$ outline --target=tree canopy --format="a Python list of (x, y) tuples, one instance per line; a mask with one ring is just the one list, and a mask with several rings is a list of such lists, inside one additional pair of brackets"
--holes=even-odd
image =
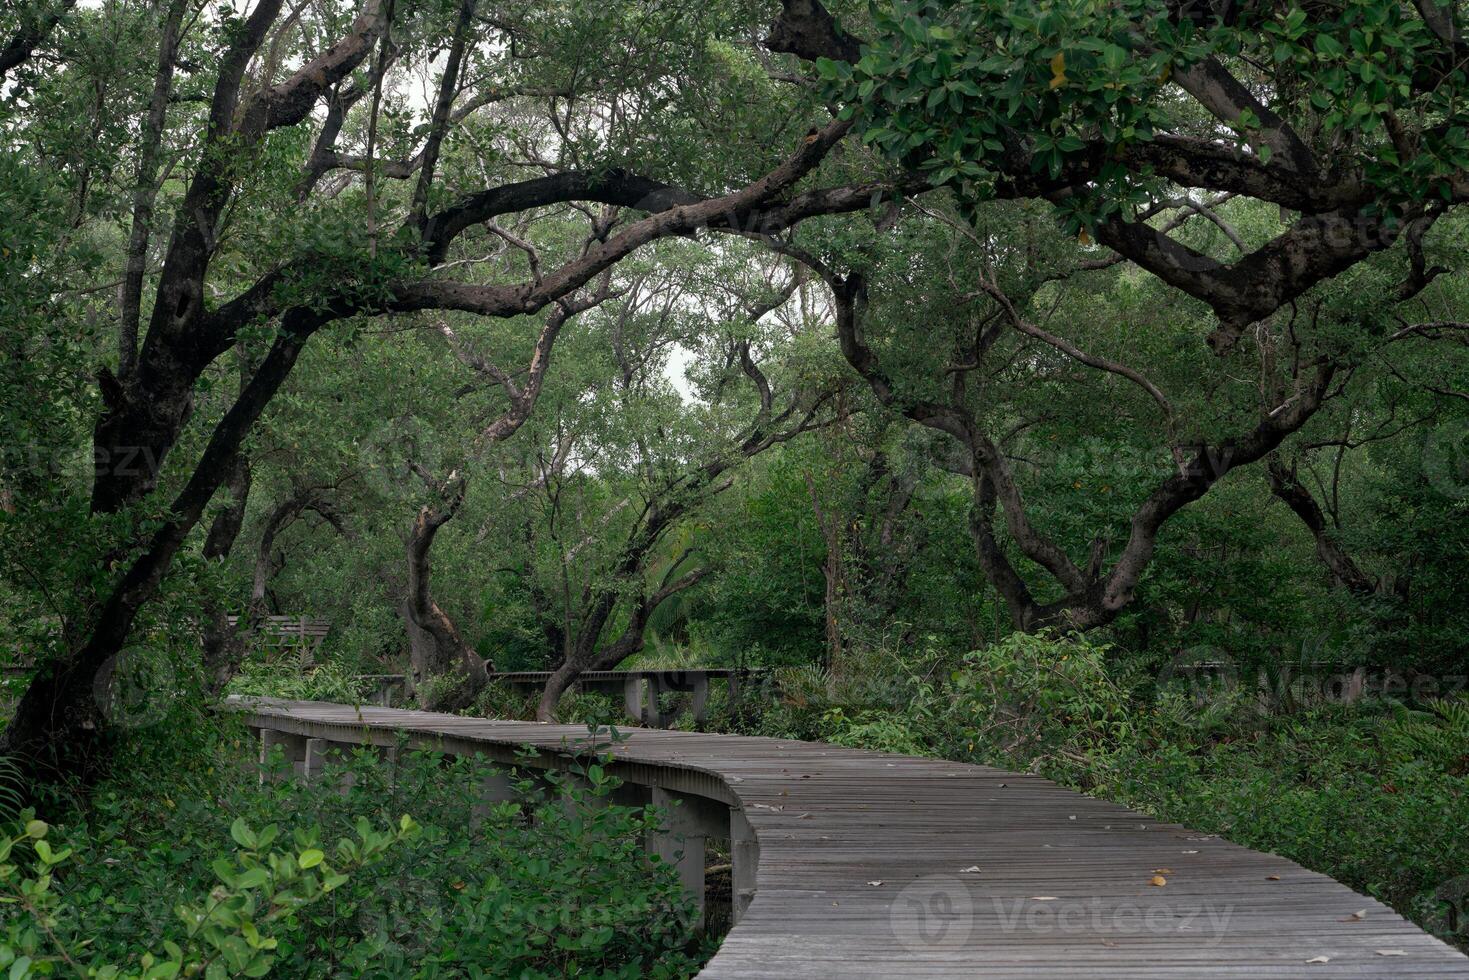
[(128, 736), (115, 702), (122, 666), (162, 660), (180, 689), (217, 695), (247, 656), (253, 628), (268, 614), (329, 615), (337, 651), (365, 673), (405, 671), (424, 705), (464, 709), (498, 668), (553, 671), (537, 712), (548, 719), (576, 675), (652, 655), (855, 668), (863, 650), (932, 636), (965, 650), (1014, 630), (1100, 631), (1163, 657), (1199, 642), (1269, 660), (1311, 633), (1368, 659), (1426, 667), (1462, 659), (1466, 415), (1463, 200), (1469, 193), (1461, 8), (1431, 0), (1343, 4), (928, 0), (864, 5), (373, 0), (42, 3), (0, 9), (0, 426), (0, 629), (24, 680), (5, 746), (44, 779), (90, 773)]

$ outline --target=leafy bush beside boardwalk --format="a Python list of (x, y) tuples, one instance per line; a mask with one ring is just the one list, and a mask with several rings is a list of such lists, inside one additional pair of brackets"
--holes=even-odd
[[(605, 798), (616, 783), (593, 763), (578, 780), (523, 781), (521, 801), (479, 806), (479, 788), (495, 770), (485, 761), (405, 751), (395, 767), (362, 750), (309, 785), (286, 777), (277, 751), (275, 780), (259, 785), (242, 737), (235, 756), (222, 755), (202, 785), (143, 787), (137, 776), (105, 785), (85, 809), (49, 828), (24, 813), (10, 861), (20, 867), (0, 880), (0, 960), (13, 978), (44, 975), (370, 977), (678, 977), (692, 975), (702, 958), (687, 929), (688, 909), (672, 868), (648, 860), (639, 840), (655, 819), (652, 811), (608, 804)], [(37, 901), (37, 881), (49, 872), (48, 899)], [(345, 772), (353, 773), (350, 789), (337, 791)]]

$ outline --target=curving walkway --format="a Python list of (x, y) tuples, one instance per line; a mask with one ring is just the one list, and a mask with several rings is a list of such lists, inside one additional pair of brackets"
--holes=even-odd
[[(685, 802), (679, 812), (725, 811), (735, 844), (735, 886), (753, 884), (753, 898), (701, 976), (708, 978), (980, 977), (984, 978), (1469, 977), (1469, 959), (1376, 902), (1295, 863), (1146, 817), (1031, 776), (977, 766), (767, 738), (633, 729), (611, 751), (627, 783)], [(305, 773), (322, 745), (392, 742), (397, 731), (450, 752), (481, 752), (510, 763), (521, 745), (541, 750), (535, 765), (560, 769), (590, 742), (586, 727), (493, 721), (372, 707), (231, 698), (267, 738), (303, 739)], [(686, 820), (689, 835), (705, 832)]]

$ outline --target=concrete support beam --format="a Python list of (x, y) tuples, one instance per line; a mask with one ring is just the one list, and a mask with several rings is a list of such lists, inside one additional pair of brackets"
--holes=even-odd
[(759, 843), (743, 811), (731, 808), (729, 812), (729, 833), (731, 860), (731, 895), (732, 925), (739, 922), (755, 896), (756, 890), (756, 876), (759, 859)]
[(695, 723), (701, 725), (705, 722), (707, 715), (707, 705), (709, 686), (709, 680), (707, 675), (700, 673), (691, 676), (692, 690), (692, 712)]
[[(342, 767), (351, 760), (352, 753), (354, 746), (322, 738), (306, 738), (305, 743), (303, 777), (308, 782), (314, 782), (320, 779), (328, 765)], [(346, 795), (357, 782), (358, 774), (348, 769), (340, 774), (337, 789), (341, 795)]]
[(643, 693), (644, 680), (641, 675), (629, 674), (623, 680), (624, 711), (628, 718), (639, 725), (643, 724), (645, 719)]
[(651, 786), (650, 802), (663, 811), (663, 826), (658, 832), (651, 834), (647, 844), (649, 852), (675, 868), (686, 893), (693, 901), (695, 908), (694, 928), (702, 927), (705, 911), (705, 858), (706, 842), (709, 837), (725, 837), (730, 831), (728, 808), (721, 802)]
[(307, 738), (305, 742), (304, 763), (302, 773), (304, 780), (309, 783), (319, 780), (329, 760), (337, 761), (333, 743), (323, 738)]
[(665, 684), (664, 679), (661, 675), (654, 674), (648, 677), (648, 685), (646, 723), (648, 727), (663, 729), (668, 727), (671, 720), (665, 716), (662, 695), (671, 689)]
[(272, 749), (277, 746), (281, 747), (285, 758), (291, 765), (291, 772), (298, 777), (303, 776), (305, 765), (306, 739), (301, 736), (269, 729), (261, 729), (260, 758), (261, 768), (260, 779), (263, 785), (271, 776), (266, 767), (269, 761)]
[(520, 801), (521, 795), (514, 786), (516, 780), (512, 773), (502, 770), (496, 770), (481, 781), (478, 794), (478, 802), (472, 807), (470, 826), (471, 830), (476, 830), (481, 825), (493, 806), (499, 803)]

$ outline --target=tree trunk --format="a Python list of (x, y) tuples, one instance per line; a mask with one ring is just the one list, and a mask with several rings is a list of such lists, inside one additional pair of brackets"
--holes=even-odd
[[(202, 639), (203, 653), (204, 688), (207, 695), (218, 695), (228, 683), (244, 656), (246, 647), (244, 636), (251, 624), (247, 616), (233, 629), (228, 625), (228, 608), (212, 599), (206, 605)], [(228, 484), (230, 502), (216, 517), (207, 535), (202, 556), (208, 561), (222, 562), (229, 554), (242, 526), (252, 477), (248, 458), (242, 455), (236, 458)]]
[[(422, 506), (412, 525), (407, 545), (408, 588), (405, 605), (409, 625), (411, 681), (423, 708), (435, 711), (457, 711), (471, 705), (488, 680), (489, 665), (465, 642), (453, 621), (432, 597), (430, 585), (430, 551), (437, 531), (456, 514), (464, 499), (464, 481), (455, 474), (449, 478), (443, 492), (444, 500), (440, 507)], [(449, 678), (455, 681), (430, 684), (425, 682)]]
[[(84, 785), (92, 783), (126, 729), (125, 718), (115, 725), (109, 667), (118, 660), (141, 606), (153, 597), (175, 554), (201, 518), (209, 501), (232, 472), (245, 435), (288, 375), (312, 325), (289, 322), (246, 388), (215, 429), (196, 468), (170, 508), (172, 517), (159, 526), (137, 557), (126, 568), (76, 648), (68, 655), (43, 664), (29, 685), (5, 731), (0, 751), (15, 757), (28, 781), (45, 783), (74, 781)], [(130, 445), (124, 433), (119, 443), (101, 444), (115, 448)]]
[(1272, 493), (1292, 510), (1312, 534), (1317, 556), (1327, 570), (1334, 585), (1360, 598), (1371, 597), (1377, 593), (1376, 583), (1361, 569), (1341, 545), (1320, 506), (1307, 487), (1301, 483), (1293, 469), (1288, 469), (1281, 460), (1273, 456), (1267, 465)]
[(132, 220), (126, 251), (125, 274), (120, 294), (119, 342), (118, 347), (119, 378), (127, 378), (136, 364), (142, 293), (146, 272), (147, 251), (152, 232), (153, 211), (158, 189), (158, 164), (183, 16), (186, 5), (185, 0), (172, 0), (165, 16), (158, 61), (148, 114), (144, 124), (134, 189)]
[(843, 640), (840, 618), (840, 607), (845, 590), (841, 527), (839, 515), (828, 512), (822, 507), (812, 475), (807, 471), (805, 478), (816, 521), (825, 541), (826, 549), (823, 572), (825, 586), (823, 607), (824, 611), (826, 646), (825, 668), (834, 675), (839, 671), (842, 662)]

